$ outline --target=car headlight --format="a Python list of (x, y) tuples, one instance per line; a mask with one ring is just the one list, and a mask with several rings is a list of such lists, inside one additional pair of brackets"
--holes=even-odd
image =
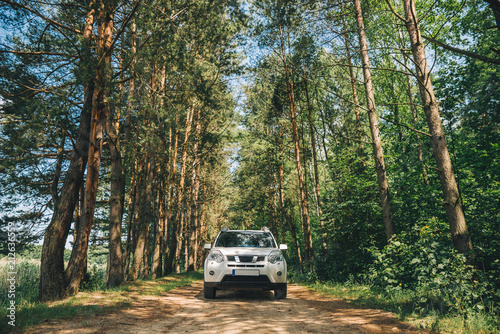
[(283, 261), (283, 256), (281, 252), (277, 250), (275, 250), (270, 253), (268, 257), (268, 261), (272, 264), (273, 264), (279, 261)]
[(209, 261), (214, 261), (218, 263), (222, 263), (224, 260), (223, 254), (218, 250), (212, 250), (209, 255), (208, 258)]

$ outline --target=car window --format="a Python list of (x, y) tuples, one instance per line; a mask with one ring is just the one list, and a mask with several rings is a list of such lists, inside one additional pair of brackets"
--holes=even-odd
[(246, 247), (269, 248), (276, 248), (276, 244), (270, 232), (254, 232), (232, 231), (224, 231), (219, 234), (214, 247)]

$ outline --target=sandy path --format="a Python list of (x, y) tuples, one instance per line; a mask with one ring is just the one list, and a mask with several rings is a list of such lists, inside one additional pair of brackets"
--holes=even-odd
[(378, 310), (358, 308), (346, 302), (317, 295), (300, 286), (289, 285), (287, 300), (275, 300), (272, 292), (251, 290), (247, 291), (217, 291), (217, 298), (213, 300), (204, 300), (202, 290), (204, 282), (198, 282), (190, 286), (178, 288), (160, 296), (145, 296), (137, 295), (134, 302), (127, 308), (114, 311), (105, 315), (85, 319), (80, 317), (67, 320), (54, 320), (32, 329), (27, 333), (206, 333), (350, 333), (418, 333), (406, 324), (399, 321), (391, 313)]

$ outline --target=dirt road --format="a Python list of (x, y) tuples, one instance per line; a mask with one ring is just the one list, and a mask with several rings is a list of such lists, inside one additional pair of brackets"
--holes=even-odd
[(397, 320), (391, 313), (378, 310), (359, 308), (343, 301), (320, 296), (300, 286), (289, 285), (287, 300), (275, 300), (272, 292), (252, 291), (217, 291), (217, 298), (213, 300), (204, 300), (202, 291), (203, 283), (198, 282), (193, 285), (175, 289), (160, 296), (137, 295), (134, 301), (129, 307), (90, 319), (86, 318), (74, 318), (70, 320), (54, 320), (32, 329), (27, 333), (201, 333), (337, 333), (341, 334), (368, 333), (418, 333), (407, 325)]

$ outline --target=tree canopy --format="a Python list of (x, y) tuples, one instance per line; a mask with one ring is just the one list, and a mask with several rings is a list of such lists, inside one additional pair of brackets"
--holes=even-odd
[[(131, 2), (103, 0), (45, 2), (0, 0), (0, 196), (2, 232), (16, 225), (18, 247), (42, 243), (40, 300), (57, 299), (77, 292), (86, 273), (88, 244), (99, 244), (109, 249), (107, 282), (110, 287), (129, 280), (200, 268), (203, 258), (203, 243), (210, 242), (224, 225), (244, 230), (269, 226), (278, 241), (290, 245), (286, 256), (292, 271), (298, 278), (343, 281), (354, 278), (388, 289), (417, 289), (424, 285), (452, 292), (460, 284), (450, 278), (461, 274), (475, 289), (468, 302), (498, 313), (500, 242), (500, 99), (500, 33), (497, 1), (313, 1), (281, 0), (277, 1), (199, 0)], [(3, 232), (0, 252), (9, 253)], [(65, 247), (73, 249), (69, 261), (63, 259)]]

